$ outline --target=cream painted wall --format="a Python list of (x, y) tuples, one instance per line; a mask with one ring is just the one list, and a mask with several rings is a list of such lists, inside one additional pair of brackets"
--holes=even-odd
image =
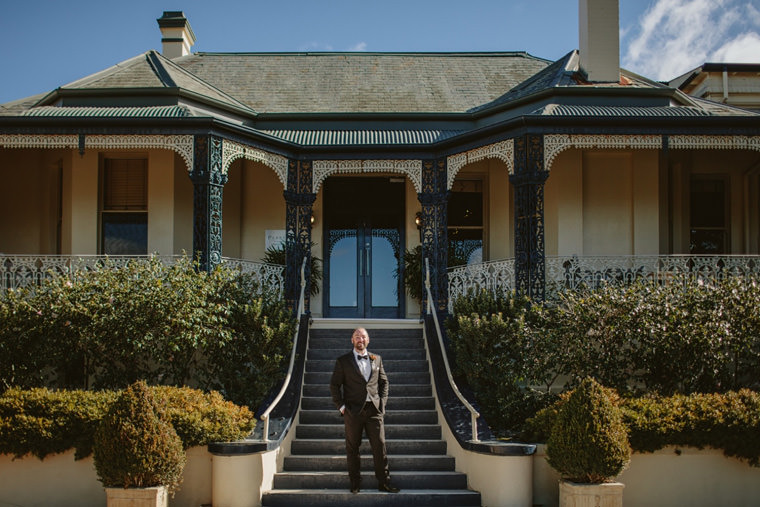
[(59, 207), (60, 169), (62, 152), (55, 150), (32, 150), (10, 149), (0, 151), (0, 171), (6, 191), (0, 201), (0, 246), (0, 252), (7, 254), (55, 254), (57, 249), (57, 224)]
[(152, 150), (148, 156), (148, 253), (155, 253), (167, 255), (174, 253), (174, 247), (173, 243), (175, 218), (174, 213), (174, 152), (166, 150)]
[[(265, 255), (265, 230), (285, 230), (286, 209), (283, 194), (283, 186), (272, 169), (261, 164), (249, 161), (245, 161), (241, 174), (240, 185), (240, 233), (240, 258), (258, 261)], [(224, 215), (225, 223), (228, 216)], [(228, 192), (225, 187), (225, 197)]]
[(509, 178), (508, 168), (503, 162), (489, 158), (486, 162), (487, 177), (484, 183), (484, 196), (487, 211), (484, 218), (486, 230), (486, 240), (488, 252), (487, 260), (498, 260), (514, 256), (514, 244), (513, 193)]
[(193, 257), (193, 186), (189, 176), (189, 171), (184, 161), (179, 155), (174, 154), (174, 169), (173, 173), (174, 185), (174, 207), (173, 211), (174, 217), (173, 240), (174, 249), (173, 253), (177, 255), (184, 253)]
[(241, 200), (245, 190), (241, 185), (245, 177), (243, 168), (244, 160), (237, 160), (231, 166), (228, 171), (228, 180), (224, 187), (223, 196), (223, 209), (222, 213), (223, 225), (223, 230), (222, 234), (223, 242), (223, 255), (226, 257), (237, 258), (241, 258), (240, 248), (241, 240)]
[(660, 177), (658, 151), (652, 150), (634, 150), (629, 152), (568, 150), (559, 155), (550, 168), (550, 174), (544, 189), (545, 205), (545, 245), (547, 255), (631, 255), (657, 254), (660, 250)]
[(604, 152), (584, 152), (583, 157), (583, 242), (585, 255), (629, 255), (633, 253), (632, 186), (632, 156), (628, 153)]
[[(321, 263), (322, 272), (324, 273), (324, 262), (325, 256), (323, 236), (324, 213), (323, 192), (321, 188), (317, 195), (312, 207), (313, 214), (315, 218), (315, 222), (312, 228), (312, 242), (315, 243), (311, 253), (323, 261)], [(311, 297), (310, 304), (312, 315), (318, 318), (323, 316), (323, 303), (324, 285), (325, 281), (323, 277), (319, 284), (319, 293), (315, 296)]]
[(99, 155), (96, 150), (87, 150), (82, 156), (71, 150), (64, 159), (63, 174), (62, 253), (90, 255), (98, 253), (98, 187)]

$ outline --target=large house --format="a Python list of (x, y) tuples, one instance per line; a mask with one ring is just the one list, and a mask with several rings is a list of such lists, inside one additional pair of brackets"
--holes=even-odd
[(287, 298), (296, 298), (300, 260), (312, 254), (322, 259), (324, 274), (318, 295), (309, 302), (312, 315), (330, 317), (417, 317), (420, 305), (405, 295), (396, 273), (405, 252), (420, 244), (430, 267), (436, 307), (444, 312), (451, 296), (475, 284), (505, 287), (539, 298), (579, 280), (655, 276), (674, 271), (755, 269), (752, 256), (760, 254), (760, 113), (687, 95), (677, 88), (620, 69), (617, 1), (581, 1), (579, 47), (553, 62), (522, 52), (470, 53), (191, 53), (195, 36), (183, 12), (166, 12), (158, 19), (164, 50), (147, 52), (44, 94), (0, 105), (0, 173), (5, 191), (0, 204), (0, 271), (4, 285), (14, 284), (20, 270), (42, 270), (72, 256), (197, 253), (205, 269), (227, 260), (260, 261), (268, 247), (284, 242), (289, 261), (285, 276)]

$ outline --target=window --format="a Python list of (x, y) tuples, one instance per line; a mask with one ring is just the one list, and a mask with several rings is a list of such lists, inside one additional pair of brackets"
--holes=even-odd
[(449, 242), (448, 261), (449, 266), (478, 263), (482, 262), (483, 254), (483, 180), (456, 180), (453, 185), (448, 206), (448, 238)]
[(727, 192), (728, 188), (727, 179), (718, 177), (693, 176), (690, 185), (690, 254), (697, 254), (717, 255), (728, 253), (729, 227), (729, 220)]
[(147, 159), (104, 159), (101, 181), (102, 194), (101, 199), (101, 253), (109, 255), (147, 255)]

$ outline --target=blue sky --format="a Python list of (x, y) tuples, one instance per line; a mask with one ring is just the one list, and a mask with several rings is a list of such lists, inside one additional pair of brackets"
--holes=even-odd
[[(226, 52), (313, 51), (524, 51), (553, 61), (578, 46), (578, 0), (247, 0), (172, 0), (166, 3), (153, 0), (0, 0), (0, 60), (3, 64), (3, 76), (0, 80), (0, 103), (48, 91), (151, 49), (161, 50), (160, 34), (156, 21), (164, 10), (184, 10), (198, 40), (192, 51)], [(621, 66), (654, 79), (667, 81), (707, 61), (760, 62), (760, 0), (620, 0)]]

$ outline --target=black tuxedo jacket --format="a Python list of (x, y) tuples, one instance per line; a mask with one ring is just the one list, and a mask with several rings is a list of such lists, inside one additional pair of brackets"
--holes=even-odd
[(383, 367), (382, 358), (378, 355), (369, 353), (370, 357), (371, 371), (369, 381), (365, 380), (357, 364), (353, 351), (339, 357), (336, 361), (330, 384), (330, 390), (333, 402), (338, 410), (343, 405), (354, 414), (358, 414), (364, 406), (368, 394), (379, 413), (384, 413), (389, 393), (389, 386), (387, 377)]

